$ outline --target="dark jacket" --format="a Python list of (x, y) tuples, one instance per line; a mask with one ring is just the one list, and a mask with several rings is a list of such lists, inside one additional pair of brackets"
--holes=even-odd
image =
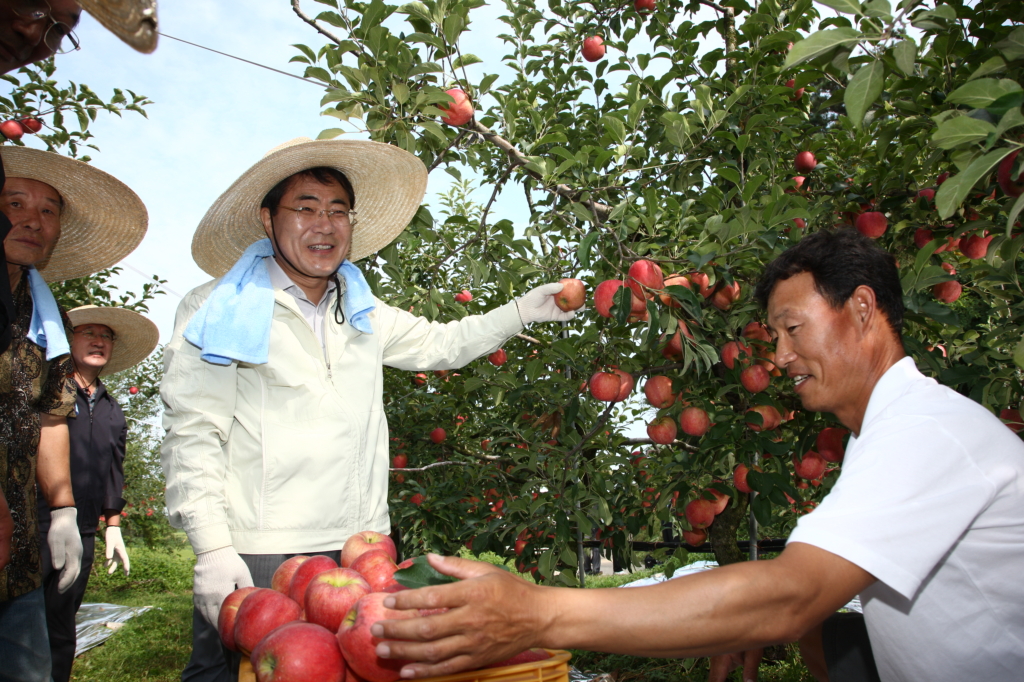
[[(108, 392), (102, 382), (97, 380), (95, 400), (91, 414), (89, 409), (88, 396), (84, 389), (77, 387), (76, 418), (67, 420), (70, 434), (70, 465), (73, 492), (76, 504), (78, 525), (82, 534), (94, 534), (98, 531), (99, 518), (105, 510), (121, 511), (126, 504), (122, 496), (124, 484), (123, 464), (125, 455), (127, 428), (122, 408)], [(39, 494), (39, 525), (42, 532), (48, 531), (50, 522), (49, 508), (44, 498)]]

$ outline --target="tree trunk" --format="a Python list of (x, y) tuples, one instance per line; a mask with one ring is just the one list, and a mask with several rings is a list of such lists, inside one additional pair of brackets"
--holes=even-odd
[(737, 546), (737, 533), (741, 525), (747, 521), (748, 500), (746, 495), (737, 494), (730, 502), (728, 507), (718, 516), (710, 527), (709, 536), (715, 558), (720, 566), (746, 561), (745, 553)]

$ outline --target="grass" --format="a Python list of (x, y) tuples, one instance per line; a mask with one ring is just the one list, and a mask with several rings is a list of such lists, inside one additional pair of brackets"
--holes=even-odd
[[(85, 602), (102, 602), (134, 606), (152, 606), (156, 608), (132, 619), (102, 645), (87, 652), (76, 660), (71, 679), (80, 682), (177, 682), (190, 654), (191, 640), (193, 553), (182, 537), (182, 545), (172, 551), (130, 547), (132, 574), (126, 578), (122, 571), (108, 577), (98, 560), (85, 597)], [(615, 682), (694, 682), (706, 680), (708, 671), (707, 659), (654, 659), (573, 650), (573, 666), (582, 671), (611, 674)], [(766, 661), (761, 666), (759, 679), (768, 682), (811, 682), (812, 678), (801, 663), (795, 646), (774, 648), (775, 661)], [(587, 589), (612, 587), (655, 574), (658, 569), (648, 569), (628, 575), (587, 576)], [(480, 558), (499, 564), (506, 562), (502, 557), (493, 555)], [(102, 541), (97, 541), (97, 557), (103, 557)], [(693, 561), (708, 558), (702, 555), (690, 555)], [(738, 669), (729, 679), (741, 680)]]

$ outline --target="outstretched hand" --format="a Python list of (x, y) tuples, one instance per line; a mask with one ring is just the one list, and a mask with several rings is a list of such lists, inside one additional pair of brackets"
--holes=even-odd
[(556, 295), (563, 291), (564, 285), (558, 282), (538, 286), (516, 300), (521, 320), (524, 326), (534, 322), (569, 321), (575, 317), (575, 311), (563, 311), (556, 303)]
[(532, 647), (540, 645), (544, 628), (550, 618), (543, 605), (543, 589), (490, 564), (453, 557), (428, 555), (429, 564), (443, 574), (459, 578), (460, 582), (398, 592), (385, 600), (384, 606), (396, 609), (449, 609), (443, 613), (403, 620), (382, 621), (372, 626), (371, 634), (383, 640), (376, 649), (378, 657), (414, 661), (402, 667), (401, 676), (408, 679), (444, 675), (478, 668), (510, 657)]

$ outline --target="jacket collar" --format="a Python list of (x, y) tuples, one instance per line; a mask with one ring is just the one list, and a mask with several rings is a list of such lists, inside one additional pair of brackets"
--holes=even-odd
[[(107, 395), (107, 391), (104, 384), (101, 379), (97, 378), (96, 383), (95, 401)], [(77, 381), (75, 381), (75, 385), (78, 396), (79, 394), (83, 399), (88, 400), (89, 396), (87, 392), (83, 388), (78, 385)]]

